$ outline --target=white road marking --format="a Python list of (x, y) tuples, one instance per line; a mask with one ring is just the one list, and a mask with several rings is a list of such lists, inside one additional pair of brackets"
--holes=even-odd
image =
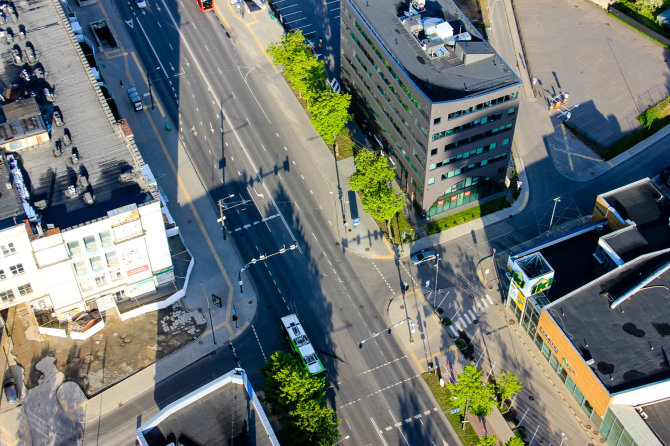
[(472, 317), (471, 318), (473, 321), (477, 319), (475, 315), (472, 311), (473, 310), (468, 310), (468, 314)]
[(388, 446), (388, 444), (382, 435), (382, 434), (381, 430), (379, 430), (373, 418), (371, 417), (370, 416), (370, 420), (375, 430), (378, 434), (384, 446)]
[(259, 346), (262, 355), (264, 360), (267, 361), (267, 358), (265, 354), (259, 338), (253, 324), (251, 324), (252, 329), (255, 337)]
[(492, 306), (494, 303), (491, 298), (487, 293), (485, 296), (488, 301)]

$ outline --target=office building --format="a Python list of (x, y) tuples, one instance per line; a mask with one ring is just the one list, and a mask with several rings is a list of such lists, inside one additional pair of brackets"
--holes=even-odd
[(451, 0), (400, 2), (389, 0), (343, 0), (341, 16), (341, 77), (343, 85), (359, 100), (366, 104), (383, 146), (396, 166), (400, 184), (416, 208), (429, 217), (458, 209), (503, 191), (519, 103), (520, 80)]
[(659, 410), (670, 397), (670, 365), (667, 354), (670, 349), (670, 290), (667, 285), (670, 280), (670, 200), (648, 178), (597, 196), (591, 221), (562, 235), (510, 254), (507, 265), (509, 284), (507, 302), (550, 366), (565, 385), (561, 392), (569, 393), (610, 446), (626, 445), (653, 446), (668, 442), (667, 412)]

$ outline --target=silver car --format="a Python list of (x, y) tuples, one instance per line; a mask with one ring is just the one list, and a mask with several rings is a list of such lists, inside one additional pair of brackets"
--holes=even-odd
[(410, 256), (413, 263), (417, 265), (429, 261), (436, 259), (436, 253), (432, 250), (428, 249), (424, 249)]

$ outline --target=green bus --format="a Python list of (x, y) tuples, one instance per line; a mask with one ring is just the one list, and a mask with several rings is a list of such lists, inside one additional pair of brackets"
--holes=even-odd
[(302, 326), (295, 314), (291, 314), (281, 318), (282, 324), (282, 330), (291, 344), (291, 348), (300, 358), (307, 371), (313, 376), (324, 379), (326, 375), (326, 370), (319, 359)]

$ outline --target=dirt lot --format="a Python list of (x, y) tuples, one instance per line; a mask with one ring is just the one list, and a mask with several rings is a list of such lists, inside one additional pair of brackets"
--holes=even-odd
[(39, 335), (26, 312), (15, 308), (10, 309), (7, 325), (14, 343), (13, 353), (19, 365), (23, 367), (25, 384), (28, 389), (37, 386), (41, 373), (35, 369), (35, 364), (45, 357), (53, 357), (57, 368), (65, 375), (65, 379), (76, 382), (89, 397), (188, 344), (196, 340), (206, 328), (206, 321), (200, 309), (187, 311), (172, 307), (122, 322), (116, 313), (105, 315), (106, 326), (98, 333), (83, 341)]

